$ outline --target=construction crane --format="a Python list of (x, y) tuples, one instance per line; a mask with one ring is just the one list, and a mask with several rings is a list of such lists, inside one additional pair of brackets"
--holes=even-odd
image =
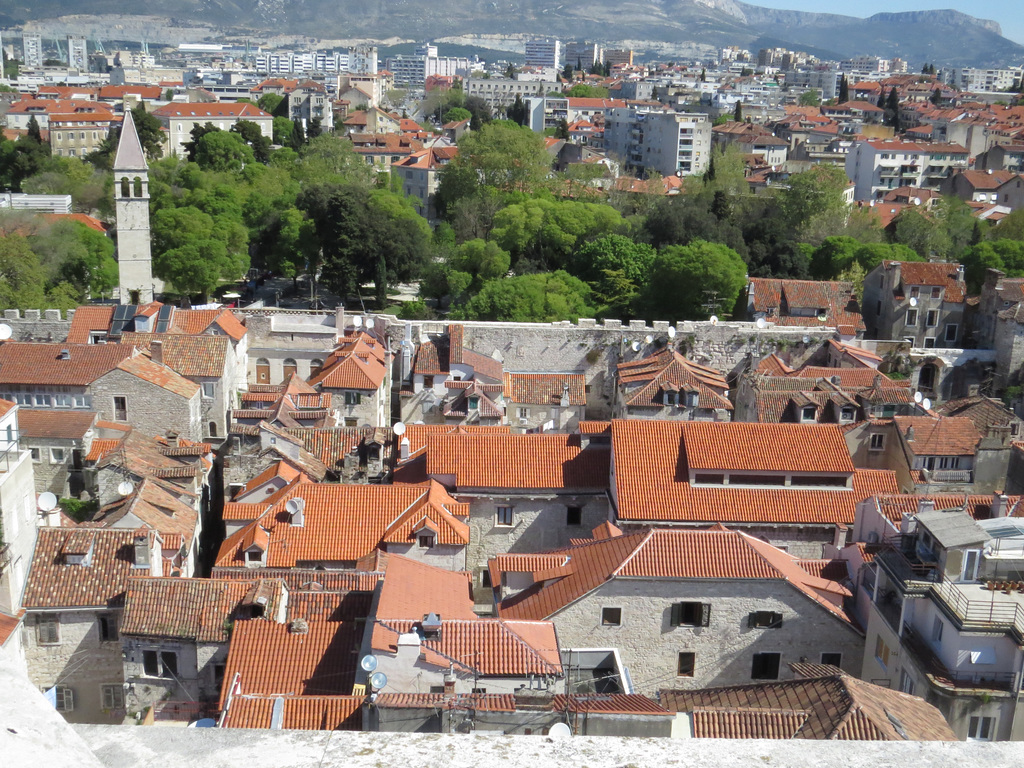
[(58, 55), (57, 59), (61, 61), (67, 61), (63, 49), (61, 45), (60, 39), (55, 37), (53, 41), (56, 47)]

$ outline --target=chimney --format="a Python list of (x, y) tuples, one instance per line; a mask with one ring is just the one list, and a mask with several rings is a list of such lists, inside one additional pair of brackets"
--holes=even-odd
[(453, 671), (450, 671), (445, 674), (443, 681), (444, 687), (444, 696), (454, 696), (456, 692), (456, 677)]
[(163, 340), (152, 340), (150, 348), (152, 361), (157, 364), (162, 366), (164, 365), (163, 352)]
[(956, 278), (958, 283), (963, 284), (965, 281), (965, 274), (963, 265), (957, 265), (957, 276)]
[(399, 453), (401, 460), (407, 460), (410, 455), (410, 442), (408, 437), (403, 437), (400, 443)]
[(906, 442), (913, 442), (915, 438), (914, 430), (913, 426), (909, 426), (906, 432), (905, 436)]
[(934, 511), (935, 507), (935, 504), (933, 500), (925, 498), (918, 498), (917, 514), (919, 515), (926, 512)]
[(833, 544), (836, 550), (841, 550), (846, 546), (849, 529), (846, 525), (839, 524), (835, 527)]
[(568, 382), (563, 382), (563, 389), (560, 401), (560, 407), (569, 407), (569, 386)]
[(288, 628), (289, 632), (293, 634), (308, 634), (309, 630), (307, 621), (303, 618), (295, 618), (289, 623)]
[(991, 507), (991, 518), (997, 518), (1006, 517), (1009, 512), (1009, 504), (1007, 495), (997, 491), (993, 496)]

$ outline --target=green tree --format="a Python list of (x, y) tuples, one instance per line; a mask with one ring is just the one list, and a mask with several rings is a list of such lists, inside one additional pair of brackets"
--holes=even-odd
[(47, 284), (54, 285), (65, 282), (75, 287), (78, 302), (109, 291), (117, 284), (118, 276), (117, 264), (114, 258), (114, 243), (102, 233), (73, 220), (59, 220), (45, 223), (27, 239), (42, 266)]
[(999, 222), (999, 224), (990, 230), (989, 235), (990, 239), (1011, 239), (1024, 241), (1024, 208), (1020, 208), (1012, 212)]
[(566, 320), (577, 321), (579, 317), (594, 316), (594, 309), (591, 303), (591, 290), (584, 282), (563, 271), (558, 271), (551, 273), (536, 273), (492, 280), (485, 283), (481, 291), (461, 307), (451, 314), (458, 319), (467, 319), (522, 322), (552, 322)]
[(465, 97), (464, 106), (471, 114), (471, 122), (470, 127), (472, 131), (479, 131), (492, 120), (492, 112), (490, 106), (482, 97), (476, 96)]
[(444, 114), (442, 120), (444, 124), (455, 122), (460, 122), (464, 120), (471, 120), (473, 116), (470, 111), (462, 107), (450, 107)]
[(221, 130), (208, 121), (204, 125), (195, 124), (190, 132), (190, 141), (182, 143), (182, 147), (185, 151), (187, 160), (195, 163), (200, 140), (208, 134), (218, 132)]
[(243, 226), (226, 215), (212, 216), (194, 206), (161, 208), (151, 217), (154, 251), (154, 271), (157, 276), (172, 283), (177, 289), (187, 293), (198, 293), (204, 297), (224, 281), (233, 281), (241, 277), (250, 264), (247, 250), (248, 236)]
[(838, 95), (838, 103), (842, 104), (847, 102), (850, 100), (849, 93), (849, 83), (844, 72), (841, 77)]
[(848, 182), (845, 171), (840, 167), (829, 165), (817, 165), (806, 171), (794, 174), (789, 177), (786, 188), (779, 193), (779, 201), (786, 224), (798, 237), (802, 236), (804, 230), (817, 220), (827, 219), (833, 229), (841, 228), (849, 211), (843, 198)]
[(479, 172), (485, 184), (503, 191), (532, 192), (546, 179), (551, 167), (551, 161), (541, 135), (507, 121), (499, 121), (486, 124), (479, 130), (473, 130), (463, 135), (459, 142), (459, 154), (449, 165), (468, 166)]
[(263, 135), (261, 128), (255, 122), (247, 120), (239, 120), (231, 127), (231, 132), (239, 134), (247, 145), (251, 148), (256, 161), (262, 163), (268, 163), (270, 156), (271, 139)]
[[(702, 241), (696, 241), (686, 246), (668, 246), (658, 253), (652, 266), (651, 277), (643, 293), (641, 307), (645, 317), (661, 319), (703, 319), (713, 312), (720, 313), (731, 310), (746, 282), (747, 267), (739, 254), (726, 246)], [(714, 306), (712, 312), (707, 311), (708, 304)]]
[(253, 149), (248, 145), (240, 134), (217, 130), (201, 137), (196, 144), (196, 155), (195, 160), (199, 167), (208, 170), (223, 172), (239, 172), (245, 165), (255, 161)]
[(817, 90), (812, 89), (801, 94), (798, 100), (799, 105), (802, 106), (814, 107), (820, 105), (821, 101), (820, 95)]
[(1015, 278), (1024, 277), (1024, 242), (1017, 240), (1000, 239), (983, 242), (970, 247), (964, 252), (962, 260), (965, 270), (965, 278), (969, 289), (972, 293), (980, 291), (985, 279), (987, 269), (996, 269), (1001, 271), (1008, 277)]
[(894, 220), (891, 238), (894, 243), (906, 245), (926, 260), (940, 261), (945, 259), (952, 246), (949, 236), (945, 229), (933, 219), (923, 215), (918, 208), (906, 208)]
[(733, 116), (734, 121), (739, 122), (743, 122), (743, 111), (742, 102), (738, 101), (735, 104)]
[(565, 96), (569, 98), (608, 98), (609, 92), (607, 88), (581, 83), (574, 85), (565, 92)]
[(274, 116), (272, 124), (273, 139), (273, 143), (280, 146), (286, 145), (289, 141), (294, 127), (291, 120), (287, 117), (279, 116)]
[(637, 286), (646, 285), (657, 252), (649, 245), (636, 242), (628, 237), (617, 234), (608, 234), (583, 244), (572, 257), (572, 274), (590, 283), (597, 283), (609, 271), (621, 272), (624, 278)]
[(140, 141), (149, 160), (154, 160), (159, 158), (163, 155), (164, 139), (163, 127), (158, 118), (147, 112), (144, 104), (141, 102), (131, 110), (133, 119)]
[(517, 93), (513, 104), (508, 107), (507, 112), (508, 119), (520, 126), (526, 126), (529, 121), (529, 109), (523, 101), (520, 94)]
[(555, 130), (554, 137), (560, 139), (567, 141), (571, 139), (568, 124), (565, 118), (559, 120)]
[(25, 237), (14, 234), (0, 236), (0, 310), (10, 309), (41, 308), (45, 302), (45, 274), (37, 256), (30, 247)]

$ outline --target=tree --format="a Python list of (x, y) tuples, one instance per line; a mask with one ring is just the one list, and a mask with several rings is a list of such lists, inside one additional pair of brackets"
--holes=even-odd
[(260, 109), (272, 115), (274, 115), (282, 102), (287, 100), (282, 96), (275, 93), (265, 93), (258, 100), (257, 105)]
[(508, 62), (505, 70), (504, 75), (507, 79), (514, 79), (517, 70), (512, 62)]
[(945, 259), (951, 247), (951, 241), (944, 227), (937, 225), (936, 221), (923, 215), (917, 208), (906, 208), (894, 220), (891, 238), (894, 243), (906, 245), (924, 259), (939, 261)]
[(607, 88), (581, 83), (574, 85), (565, 92), (565, 96), (569, 98), (608, 98), (609, 92)]
[(932, 104), (937, 106), (941, 103), (942, 99), (942, 92), (940, 87), (936, 87), (932, 93), (929, 100)]
[(291, 135), (288, 141), (289, 146), (297, 151), (301, 149), (306, 142), (306, 137), (304, 128), (302, 122), (299, 120), (292, 120), (292, 130)]
[(74, 287), (78, 302), (110, 291), (117, 285), (118, 275), (117, 263), (114, 259), (114, 245), (112, 240), (101, 233), (79, 222), (71, 220), (58, 220), (42, 224), (40, 229), (28, 238), (30, 246), (37, 256), (42, 267), (48, 284), (53, 285), (65, 282)]
[(530, 116), (529, 109), (522, 100), (521, 95), (517, 93), (513, 104), (508, 107), (507, 112), (507, 116), (509, 120), (521, 126), (527, 126)]
[(42, 308), (45, 303), (45, 280), (44, 271), (25, 237), (15, 234), (10, 234), (5, 236), (0, 236), (0, 309), (4, 310), (9, 309)]
[(306, 137), (310, 140), (319, 136), (323, 133), (322, 120), (320, 117), (314, 117), (309, 120), (306, 132)]
[(239, 134), (247, 145), (251, 148), (256, 161), (262, 163), (268, 163), (270, 156), (271, 139), (263, 135), (261, 128), (255, 122), (247, 120), (238, 120), (229, 131)]
[(798, 102), (800, 106), (809, 106), (811, 107), (820, 105), (821, 101), (818, 91), (812, 89), (804, 92), (800, 96)]
[(140, 102), (131, 112), (138, 136), (148, 159), (153, 160), (160, 158), (163, 154), (164, 138), (163, 127), (160, 120), (146, 111), (144, 104)]
[(568, 124), (565, 118), (560, 118), (555, 129), (554, 138), (568, 141), (571, 138), (569, 130)]
[(567, 61), (565, 66), (561, 74), (562, 78), (567, 82), (571, 82), (573, 80), (574, 72), (573, 67), (571, 63)]
[(464, 120), (471, 120), (473, 116), (470, 111), (462, 107), (452, 107), (445, 112), (441, 121), (445, 124), (455, 122), (460, 122)]
[(490, 107), (486, 101), (481, 97), (477, 96), (470, 96), (465, 98), (464, 106), (471, 114), (471, 122), (470, 127), (472, 131), (480, 131), (484, 125), (492, 121), (492, 112)]
[(223, 281), (233, 281), (241, 277), (249, 265), (247, 233), (242, 225), (226, 215), (213, 216), (194, 206), (159, 209), (151, 218), (154, 250), (154, 271), (157, 276), (172, 283), (177, 289), (187, 293), (198, 293), (204, 297)]
[(637, 286), (646, 285), (657, 252), (650, 245), (636, 242), (628, 237), (617, 234), (608, 234), (583, 244), (572, 257), (571, 270), (573, 274), (588, 282), (593, 283), (600, 281), (607, 271), (619, 271), (626, 280)]
[(965, 277), (968, 287), (972, 294), (978, 292), (985, 281), (987, 269), (996, 269), (1002, 271), (1007, 277), (1014, 278), (1024, 277), (1024, 242), (1017, 240), (1000, 239), (983, 242), (970, 247), (964, 252), (962, 260), (965, 270)]
[(492, 280), (485, 283), (481, 291), (462, 307), (452, 313), (454, 318), (461, 319), (522, 322), (553, 322), (565, 320), (577, 321), (581, 316), (593, 316), (594, 310), (591, 304), (591, 289), (582, 281), (563, 271), (549, 273), (536, 273)]
[(731, 310), (746, 282), (747, 267), (739, 254), (726, 246), (702, 241), (695, 241), (687, 246), (668, 246), (658, 253), (651, 268), (651, 278), (644, 290), (640, 307), (646, 318), (671, 319), (702, 319), (711, 314)]
[(41, 130), (38, 122), (35, 116), (33, 114), (29, 119), (26, 131), (26, 137), (38, 144), (42, 144)]
[(487, 123), (479, 130), (473, 130), (463, 135), (459, 142), (459, 154), (449, 165), (465, 165), (477, 170), (485, 184), (506, 191), (531, 192), (540, 185), (550, 171), (551, 161), (544, 144), (543, 136), (507, 121)]
[(842, 168), (830, 165), (818, 165), (806, 171), (794, 174), (789, 177), (786, 188), (779, 193), (779, 200), (786, 223), (794, 233), (798, 233), (816, 219), (829, 216), (839, 227), (847, 213), (844, 195), (849, 180)]
[(190, 131), (190, 141), (182, 143), (182, 148), (185, 150), (187, 159), (191, 162), (195, 162), (198, 149), (199, 141), (207, 134), (220, 131), (220, 129), (213, 125), (212, 122), (207, 122), (202, 125), (196, 123)]
[(195, 159), (200, 168), (214, 171), (227, 172), (239, 172), (245, 165), (255, 161), (253, 149), (248, 145), (240, 134), (227, 131), (217, 130), (206, 134), (199, 139), (196, 145)]
[(736, 122), (743, 122), (743, 113), (742, 102), (738, 101), (735, 104), (733, 117)]
[(885, 110), (885, 124), (892, 127), (897, 134), (901, 131), (900, 107), (899, 97), (895, 85), (890, 90), (884, 106)]
[(510, 255), (495, 243), (478, 239), (474, 239), (463, 243), (455, 248), (449, 258), (449, 265), (454, 274), (449, 278), (456, 280), (460, 286), (464, 284), (463, 290), (473, 293), (477, 293), (486, 281), (505, 277), (511, 262)]
[(918, 262), (924, 259), (905, 245), (880, 243), (862, 243), (853, 238), (844, 236), (828, 237), (812, 252), (809, 269), (811, 277), (818, 280), (840, 280), (844, 274), (849, 275), (858, 271), (866, 275), (883, 261)]
[(286, 145), (289, 141), (294, 127), (291, 120), (287, 117), (275, 116), (272, 122), (273, 130), (273, 143), (282, 146)]
[(841, 77), (838, 95), (838, 102), (841, 104), (845, 103), (849, 101), (849, 83), (844, 72)]

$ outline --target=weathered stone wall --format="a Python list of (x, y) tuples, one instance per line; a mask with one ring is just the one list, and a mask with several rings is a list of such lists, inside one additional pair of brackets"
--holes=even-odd
[[(97, 618), (101, 612), (84, 610), (80, 611), (60, 611), (59, 643), (52, 645), (40, 645), (37, 641), (35, 618), (38, 612), (33, 612), (26, 616), (24, 642), (29, 679), (41, 689), (48, 689), (58, 683), (74, 690), (74, 710), (63, 714), (70, 723), (121, 723), (125, 710), (103, 711), (101, 685), (123, 685), (123, 675), (120, 640), (101, 641)], [(108, 615), (115, 615), (120, 625), (120, 611), (103, 611)]]
[(388, 543), (385, 548), (388, 553), (395, 553), (435, 567), (456, 571), (464, 571), (466, 567), (466, 546), (436, 544), (431, 547), (420, 547), (417, 540), (407, 544)]
[(68, 310), (63, 317), (60, 310), (50, 309), (42, 311), (36, 310), (25, 310), (23, 315), (18, 309), (4, 310), (2, 322), (13, 328), (11, 340), (23, 342), (35, 341), (40, 342), (61, 342), (66, 341), (75, 310)]
[(93, 397), (93, 408), (97, 413), (100, 420), (114, 420), (113, 396), (123, 396), (127, 398), (127, 423), (147, 436), (163, 436), (170, 430), (185, 438), (198, 441), (203, 438), (201, 395), (198, 390), (188, 399), (119, 369), (114, 369), (93, 382), (89, 389)]
[[(215, 665), (225, 663), (229, 644), (200, 643), (143, 637), (130, 637), (123, 640), (124, 657), (123, 672), (125, 681), (131, 685), (125, 698), (128, 712), (137, 712), (163, 699), (178, 701), (212, 700), (220, 697), (214, 669)], [(171, 678), (148, 677), (145, 673), (143, 659), (143, 650), (172, 651), (177, 654), (178, 671), (175, 679)]]
[[(803, 660), (820, 663), (822, 653), (842, 653), (842, 667), (853, 675), (860, 671), (864, 638), (848, 624), (789, 585), (773, 580), (684, 580), (613, 579), (553, 616), (562, 648), (617, 647), (637, 692), (653, 696), (660, 688), (697, 688), (715, 685), (750, 684), (753, 653), (780, 652), (780, 679), (793, 678), (787, 664)], [(671, 606), (684, 600), (711, 604), (709, 627), (671, 627)], [(754, 611), (774, 611), (784, 615), (781, 628), (748, 628), (748, 615)], [(691, 677), (677, 676), (678, 653), (695, 652), (695, 674)], [(623, 617), (619, 626), (602, 625), (602, 607), (621, 607)]]

